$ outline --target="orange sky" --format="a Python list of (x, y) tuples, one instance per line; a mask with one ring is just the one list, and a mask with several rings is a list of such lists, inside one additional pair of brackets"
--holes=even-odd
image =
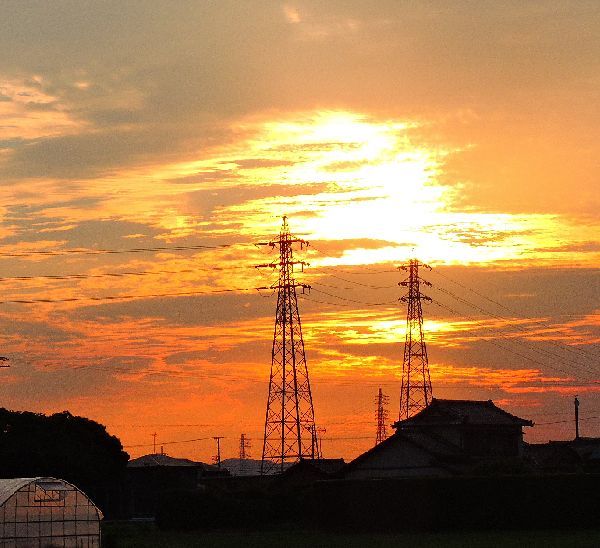
[[(396, 267), (413, 253), (434, 267), (428, 277), (434, 302), (424, 310), (434, 396), (491, 400), (538, 425), (526, 434), (533, 442), (572, 436), (572, 397), (580, 394), (583, 435), (599, 435), (600, 245), (599, 157), (600, 9), (595, 1), (485, 2), (395, 2), (221, 2), (6, 3), (1, 6), (0, 61), (0, 231), (2, 351), (13, 367), (2, 370), (2, 406), (46, 412), (69, 410), (105, 423), (125, 444), (133, 456), (149, 451), (155, 430), (159, 443), (224, 435), (224, 456), (235, 456), (241, 432), (253, 439), (252, 457), (260, 457), (276, 297), (253, 289), (273, 283), (273, 273), (256, 271), (252, 265), (271, 261), (270, 252), (252, 244), (278, 234), (281, 216), (287, 214), (293, 231), (313, 244), (297, 256), (312, 264), (299, 278), (314, 287), (300, 302), (317, 422), (325, 428), (324, 455), (350, 458), (370, 446), (375, 437), (374, 398), (380, 385), (390, 396), (390, 417), (397, 416), (405, 319)], [(164, 446), (170, 454), (209, 460), (214, 450), (212, 439)], [(38, 252), (79, 248), (123, 250), (162, 247), (167, 249), (134, 253), (47, 256)], [(22, 304), (12, 300), (83, 300)], [(229, 246), (177, 251), (173, 246)], [(84, 299), (135, 295), (118, 301)], [(38, 278), (67, 274), (87, 278)]]

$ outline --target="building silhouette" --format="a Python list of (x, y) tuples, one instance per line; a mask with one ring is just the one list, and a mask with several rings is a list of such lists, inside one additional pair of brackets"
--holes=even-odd
[(371, 478), (447, 476), (468, 474), (489, 461), (521, 459), (524, 453), (523, 426), (533, 426), (532, 422), (515, 416), (499, 408), (491, 401), (451, 400), (434, 398), (429, 406), (410, 418), (396, 422), (393, 426), (396, 433), (349, 463), (345, 472), (346, 478)]

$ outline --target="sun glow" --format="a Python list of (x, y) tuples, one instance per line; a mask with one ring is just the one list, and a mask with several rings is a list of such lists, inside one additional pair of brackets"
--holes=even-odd
[(378, 118), (354, 112), (330, 110), (272, 115), (244, 119), (230, 125), (231, 138), (225, 143), (202, 151), (201, 158), (127, 171), (102, 183), (112, 189), (125, 181), (136, 199), (125, 193), (114, 193), (110, 207), (126, 219), (145, 222), (162, 230), (160, 236), (168, 241), (189, 237), (206, 229), (213, 235), (242, 237), (252, 241), (274, 235), (282, 214), (290, 216), (294, 232), (314, 242), (325, 243), (329, 252), (310, 258), (313, 267), (401, 262), (414, 253), (425, 261), (440, 264), (480, 264), (501, 263), (512, 266), (527, 264), (559, 264), (574, 257), (563, 252), (567, 247), (582, 244), (581, 262), (593, 263), (600, 254), (585, 251), (586, 242), (593, 241), (595, 227), (578, 227), (555, 215), (496, 212), (468, 206), (468, 191), (477, 181), (453, 180), (447, 163), (464, 153), (463, 149), (428, 140), (428, 123)]
[[(236, 185), (271, 185), (271, 196), (252, 199), (220, 208), (222, 220), (244, 218), (244, 233), (261, 233), (283, 213), (293, 217), (294, 230), (312, 240), (329, 241), (355, 241), (354, 245), (329, 256), (313, 259), (313, 267), (402, 261), (413, 251), (424, 260), (445, 263), (483, 263), (524, 258), (538, 245), (549, 246), (552, 241), (552, 218), (545, 215), (518, 215), (458, 210), (462, 189), (461, 183), (447, 182), (444, 171), (444, 162), (449, 155), (460, 154), (461, 150), (423, 144), (418, 138), (419, 123), (388, 120), (377, 120), (356, 113), (327, 111), (300, 115), (277, 121), (254, 121), (241, 124), (235, 130), (252, 136), (213, 160), (202, 162), (202, 170), (221, 170), (237, 166)], [(217, 187), (230, 184), (225, 181), (212, 183)]]

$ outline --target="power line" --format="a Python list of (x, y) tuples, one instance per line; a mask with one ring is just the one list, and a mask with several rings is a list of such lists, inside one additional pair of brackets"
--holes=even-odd
[(258, 290), (262, 288), (229, 288), (206, 291), (194, 291), (166, 293), (157, 293), (138, 295), (125, 295), (109, 296), (87, 297), (77, 297), (50, 299), (23, 299), (1, 300), (0, 304), (32, 304), (82, 302), (89, 301), (89, 302), (112, 301), (140, 299), (155, 298), (202, 295), (209, 294), (226, 293)]
[(196, 271), (196, 269), (185, 269), (183, 270), (170, 270), (148, 271), (138, 271), (114, 272), (95, 274), (76, 274), (54, 275), (17, 276), (4, 277), (0, 277), (0, 282), (11, 281), (26, 281), (39, 279), (50, 280), (88, 279), (112, 277), (139, 276), (143, 276), (163, 274), (169, 274), (192, 273)]
[[(551, 364), (542, 362), (536, 359), (516, 351), (513, 349), (494, 340), (486, 338), (482, 340), (497, 347), (508, 351), (524, 359), (543, 367), (549, 367), (564, 374), (568, 375), (572, 374), (564, 369)], [(458, 316), (467, 318), (469, 320), (476, 323), (477, 320), (467, 315), (463, 314), (444, 304), (436, 300), (432, 300), (432, 303), (437, 305), (440, 307), (445, 309)], [(593, 379), (585, 379), (590, 381)]]
[(41, 279), (54, 280), (83, 279), (104, 278), (136, 276), (142, 276), (162, 274), (172, 274), (219, 271), (242, 270), (251, 270), (246, 266), (229, 266), (225, 267), (219, 266), (212, 266), (204, 267), (200, 266), (192, 269), (171, 270), (139, 271), (110, 272), (94, 274), (72, 274), (50, 275), (14, 276), (8, 276), (0, 277), (0, 282), (17, 281), (25, 281)]
[[(535, 423), (535, 426), (550, 425), (560, 424), (567, 423), (572, 423), (575, 421), (572, 419), (568, 420), (565, 420), (549, 422), (541, 423)], [(600, 419), (600, 416), (593, 416), (591, 417), (581, 418), (578, 420), (582, 421), (595, 420)]]
[(237, 246), (251, 244), (220, 244), (217, 245), (164, 246), (146, 247), (123, 249), (69, 249), (48, 251), (40, 250), (36, 250), (24, 252), (0, 252), (0, 257), (10, 257), (15, 258), (37, 256), (51, 256), (72, 255), (76, 254), (83, 255), (95, 255), (118, 254), (154, 252), (169, 251), (177, 252), (182, 251), (187, 251), (211, 249), (222, 249)]
[(330, 293), (314, 288), (310, 289), (312, 290), (325, 295), (331, 297), (339, 299), (350, 302), (364, 305), (369, 306), (389, 306), (393, 304), (397, 304), (397, 301), (382, 302), (376, 303), (357, 300), (344, 297)]
[[(466, 285), (461, 283), (446, 275), (434, 269), (435, 273), (442, 277), (463, 288), (497, 306), (516, 316), (520, 316), (519, 312), (489, 297), (482, 293), (477, 291)], [(589, 358), (598, 359), (595, 355), (582, 349), (571, 347), (571, 346), (550, 340), (549, 343), (569, 352), (582, 354)], [(546, 322), (540, 321), (541, 324), (550, 329), (554, 329), (552, 325)]]
[[(511, 321), (511, 319), (494, 314), (475, 304), (445, 289), (434, 286), (434, 288), (441, 292), (450, 296), (456, 300), (471, 307), (485, 315), (501, 321)], [(542, 348), (538, 349), (533, 349), (534, 352), (543, 353), (553, 358), (561, 361), (569, 366), (573, 363), (555, 352)], [(530, 334), (528, 330), (516, 323), (512, 323), (511, 326), (526, 335)], [(516, 343), (529, 348), (531, 347), (526, 345), (524, 341), (513, 341)], [(586, 368), (587, 372), (594, 373), (594, 371)], [(506, 333), (510, 332), (501, 328)], [(559, 348), (563, 348), (560, 345)]]
[(323, 266), (317, 267), (317, 270), (325, 270), (330, 269), (334, 267), (336, 272), (341, 272), (352, 275), (367, 275), (378, 274), (393, 273), (397, 274), (397, 269), (385, 270), (380, 270), (369, 268), (363, 265), (360, 265), (361, 271), (342, 269), (336, 266)]
[[(548, 366), (565, 374), (569, 374), (566, 370), (540, 361), (513, 350), (506, 346), (491, 340), (485, 339), (489, 343), (508, 351), (518, 356), (544, 367)], [(383, 303), (371, 303), (347, 298), (320, 290), (313, 287), (312, 290), (330, 297), (336, 298), (353, 303), (361, 304), (367, 306), (389, 306), (396, 303), (394, 301)], [(496, 316), (459, 297), (448, 291), (437, 288), (464, 303), (475, 307), (485, 314), (501, 320), (506, 320), (506, 318)], [(529, 347), (521, 341), (513, 340), (512, 342), (519, 344), (538, 354), (541, 351), (554, 357), (558, 357), (564, 363), (572, 364), (560, 356), (543, 349), (536, 350)], [(459, 316), (466, 317), (472, 321), (476, 322), (477, 320), (459, 312), (437, 301), (432, 301), (437, 305), (442, 307)], [(307, 300), (335, 306), (341, 306), (352, 307), (348, 304), (323, 301), (318, 301), (308, 296)], [(514, 326), (518, 329), (526, 333), (524, 329), (519, 326)], [(584, 368), (586, 373), (593, 373), (595, 372)]]
[[(167, 441), (162, 441), (158, 443), (161, 445), (170, 445), (184, 443), (188, 443), (208, 440), (213, 438), (211, 437), (204, 437), (198, 438), (185, 440)], [(154, 444), (139, 444), (135, 445), (131, 445), (123, 446), (123, 448), (132, 448), (149, 447), (153, 447)]]
[(185, 424), (120, 424), (106, 423), (106, 426), (112, 428), (139, 428), (148, 429), (167, 428), (171, 428), (212, 427), (217, 425), (214, 423), (207, 423)]
[[(513, 319), (497, 315), (465, 299), (454, 294), (446, 289), (435, 287), (438, 290), (452, 297), (458, 301), (488, 316), (501, 321), (510, 321)], [(572, 363), (567, 361), (566, 358), (547, 349), (540, 349), (540, 351), (559, 359), (567, 363)], [(555, 341), (549, 340), (545, 341), (562, 350), (567, 350), (573, 352), (570, 347), (556, 343)], [(511, 325), (516, 329), (528, 335), (529, 331), (518, 324), (515, 323)], [(586, 352), (582, 352), (587, 359), (590, 359)]]
[[(385, 286), (379, 286), (367, 284), (346, 279), (342, 277), (332, 274), (328, 274), (330, 277), (338, 279), (345, 282), (354, 284), (360, 286), (378, 290), (381, 289), (391, 289), (397, 287), (397, 284)], [(331, 286), (334, 287), (336, 286)]]
[[(183, 440), (165, 441), (161, 441), (157, 442), (157, 445), (170, 445), (210, 440), (214, 438), (211, 435), (210, 437), (206, 437)], [(344, 436), (340, 437), (327, 437), (322, 439), (326, 441), (334, 441), (357, 440), (372, 440), (372, 436)], [(125, 449), (138, 448), (149, 447), (153, 447), (153, 443), (148, 444), (144, 444), (126, 445), (122, 447)], [(227, 437), (219, 436), (220, 439), (228, 439)]]
[(353, 304), (335, 302), (323, 301), (315, 299), (306, 294), (300, 296), (306, 301), (320, 304), (324, 304), (328, 305), (346, 307), (357, 308), (352, 305)]

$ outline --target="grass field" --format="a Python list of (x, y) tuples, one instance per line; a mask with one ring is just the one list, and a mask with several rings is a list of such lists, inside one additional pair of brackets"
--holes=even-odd
[(536, 548), (571, 547), (575, 548), (600, 547), (600, 530), (484, 531), (432, 533), (360, 534), (326, 533), (294, 530), (262, 531), (165, 532), (157, 529), (153, 524), (143, 523), (105, 523), (103, 527), (103, 548), (185, 548), (189, 547), (228, 548), (238, 547), (249, 548), (318, 548), (322, 547), (343, 548), (386, 548), (390, 547), (425, 548), (439, 547), (450, 548), (497, 548)]

